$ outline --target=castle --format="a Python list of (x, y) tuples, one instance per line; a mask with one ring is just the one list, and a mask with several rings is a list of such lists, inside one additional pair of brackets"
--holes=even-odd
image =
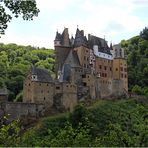
[(89, 34), (88, 38), (84, 35), (84, 31), (77, 28), (76, 33), (74, 37), (69, 38), (68, 28), (65, 28), (62, 34), (57, 31), (54, 42), (55, 52), (55, 72), (56, 78), (52, 79), (48, 74), (48, 70), (33, 67), (24, 82), (23, 93), (23, 103), (30, 103), (43, 104), (46, 111), (53, 106), (57, 108), (63, 108), (66, 110), (72, 110), (73, 108), (79, 101), (87, 99), (107, 98), (116, 97), (120, 97), (128, 94), (128, 82), (127, 65), (124, 54), (124, 50), (118, 45), (114, 45), (109, 47), (106, 40)]

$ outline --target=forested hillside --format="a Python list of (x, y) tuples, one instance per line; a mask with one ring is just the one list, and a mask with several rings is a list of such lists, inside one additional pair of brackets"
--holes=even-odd
[(23, 85), (23, 81), (30, 69), (32, 65), (34, 65), (41, 68), (46, 68), (49, 70), (49, 74), (53, 74), (54, 56), (54, 50), (43, 48), (37, 48), (29, 46), (21, 46), (14, 44), (8, 44), (6, 45), (1, 43), (0, 46), (0, 88), (3, 87), (7, 87), (7, 88), (9, 92), (9, 101), (16, 101), (21, 100)]
[(121, 41), (121, 45), (125, 50), (126, 56), (127, 54), (128, 70), (128, 75), (129, 87), (129, 91), (131, 91), (140, 95), (144, 95), (143, 94), (148, 96), (148, 29), (147, 27), (143, 29), (138, 36), (132, 37), (131, 39), (127, 40), (123, 40)]
[(147, 135), (148, 127), (147, 128), (148, 122), (147, 114), (148, 110), (148, 104), (147, 99), (143, 100), (139, 99), (140, 100), (127, 100), (122, 100), (110, 101), (100, 100), (94, 103), (91, 107), (87, 108), (83, 105), (79, 104), (72, 113), (67, 113), (51, 117), (47, 117), (42, 119), (33, 127), (24, 132), (20, 132), (19, 124), (16, 122), (11, 123), (10, 125), (2, 126), (0, 129), (0, 146), (4, 146), (7, 147), (11, 146), (36, 147), (72, 147), (70, 146), (79, 147), (83, 146), (90, 147), (88, 146), (96, 147), (94, 146), (101, 147), (148, 147), (148, 133)]

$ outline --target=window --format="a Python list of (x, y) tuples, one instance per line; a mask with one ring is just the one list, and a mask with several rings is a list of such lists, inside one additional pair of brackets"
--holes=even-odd
[(121, 74), (121, 78), (123, 78), (123, 74)]
[(86, 78), (86, 75), (84, 74), (83, 73), (82, 78)]
[(86, 84), (84, 81), (83, 86), (87, 86), (87, 82)]
[(30, 82), (28, 85), (30, 86)]
[(112, 68), (110, 66), (110, 71), (112, 71)]
[(47, 85), (48, 87), (48, 84)]
[(102, 69), (102, 67), (103, 66), (99, 65), (99, 68)]
[(108, 69), (106, 68), (108, 67), (104, 66), (104, 70)]
[(118, 71), (118, 68), (116, 68), (116, 71)]
[(124, 71), (127, 72), (127, 68), (124, 68)]
[(86, 56), (84, 56), (84, 60), (86, 60)]
[(45, 101), (45, 96), (44, 99)]
[(57, 87), (55, 88), (59, 90), (61, 88), (59, 86), (55, 86)]
[(120, 67), (120, 70), (123, 71), (123, 67)]
[(125, 78), (127, 78), (127, 75), (125, 73)]

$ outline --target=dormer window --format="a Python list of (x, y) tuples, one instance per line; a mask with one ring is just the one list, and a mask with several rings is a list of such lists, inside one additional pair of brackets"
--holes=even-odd
[(32, 75), (32, 79), (33, 81), (37, 81), (37, 75)]

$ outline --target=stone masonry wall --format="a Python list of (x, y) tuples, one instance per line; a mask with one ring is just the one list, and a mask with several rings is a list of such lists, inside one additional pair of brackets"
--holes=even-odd
[(9, 115), (9, 119), (11, 120), (12, 119), (16, 119), (22, 117), (33, 117), (37, 118), (43, 116), (44, 114), (44, 106), (43, 104), (27, 103), (18, 103), (9, 102), (1, 104), (0, 109), (2, 113), (3, 111), (5, 115)]

